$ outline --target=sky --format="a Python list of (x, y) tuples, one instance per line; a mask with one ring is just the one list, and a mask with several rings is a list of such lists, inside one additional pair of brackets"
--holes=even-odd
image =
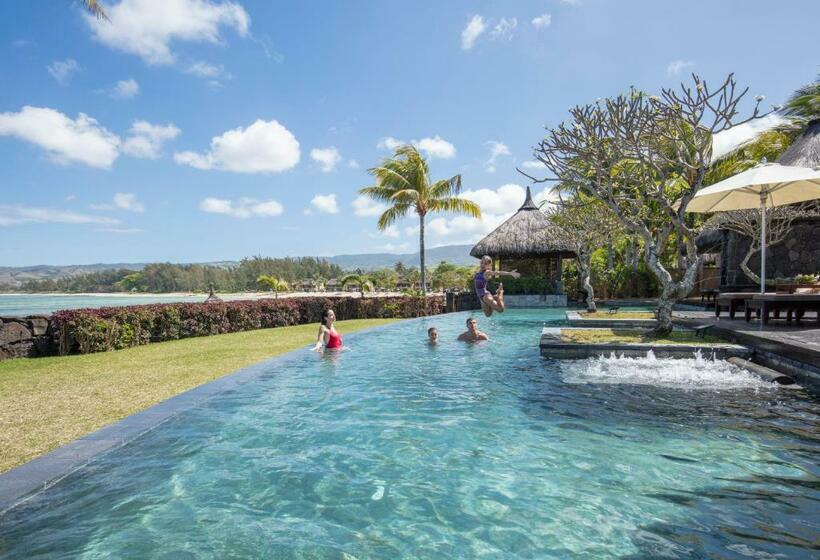
[[(356, 193), (373, 182), (368, 172), (400, 142), (413, 142), (428, 158), (433, 180), (462, 174), (464, 195), (482, 205), (482, 219), (448, 215), (427, 216), (427, 246), (476, 242), (520, 207), (529, 180), (515, 170), (532, 164), (532, 149), (545, 130), (567, 118), (567, 108), (636, 87), (652, 93), (690, 79), (692, 71), (713, 83), (734, 72), (739, 84), (776, 105), (818, 74), (820, 2), (577, 0), (481, 2), (424, 0), (407, 3), (362, 1), (123, 0), (104, 2), (111, 22), (94, 20), (74, 1), (0, 2), (0, 266), (113, 262), (209, 262), (253, 256), (320, 256), (374, 252), (412, 252), (418, 249), (418, 219), (412, 216), (382, 233), (375, 226), (381, 208)], [(542, 184), (533, 186), (537, 198), (548, 196)]]

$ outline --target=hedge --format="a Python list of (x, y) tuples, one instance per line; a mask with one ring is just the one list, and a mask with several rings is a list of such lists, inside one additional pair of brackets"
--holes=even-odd
[(405, 296), (369, 298), (329, 297), (291, 298), (236, 301), (220, 303), (185, 303), (155, 304), (58, 311), (51, 316), (60, 355), (76, 353), (82, 354), (114, 350), (157, 342), (187, 338), (319, 322), (323, 309), (334, 309), (338, 320), (374, 318), (407, 318), (438, 314), (444, 312), (444, 299), (440, 296), (424, 298)]

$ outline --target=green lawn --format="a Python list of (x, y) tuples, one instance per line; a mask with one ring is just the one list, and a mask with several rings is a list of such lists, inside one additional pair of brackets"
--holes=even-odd
[[(0, 473), (8, 470), (88, 433), (173, 396), (248, 365), (304, 346), (314, 341), (318, 330), (317, 324), (311, 324), (165, 342), (112, 352), (71, 356), (0, 361)], [(389, 319), (339, 321), (336, 326), (344, 335), (363, 328), (395, 322)]]
[(610, 314), (606, 310), (593, 313), (589, 313), (585, 311), (578, 312), (582, 319), (593, 320), (615, 320), (628, 319), (633, 320), (637, 319), (644, 320), (651, 320), (655, 319), (654, 313), (646, 311), (619, 311)]
[(563, 342), (585, 343), (589, 344), (606, 343), (625, 343), (629, 344), (640, 343), (669, 344), (695, 344), (702, 345), (727, 343), (726, 341), (713, 335), (706, 335), (702, 338), (697, 336), (691, 331), (674, 331), (665, 337), (659, 338), (645, 338), (645, 331), (625, 329), (610, 329), (596, 328), (594, 329), (562, 329), (561, 336)]

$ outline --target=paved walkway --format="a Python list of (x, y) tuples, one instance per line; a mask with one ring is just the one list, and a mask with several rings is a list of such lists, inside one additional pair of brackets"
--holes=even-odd
[(733, 320), (724, 315), (717, 319), (712, 311), (674, 311), (674, 317), (680, 322), (690, 326), (710, 324), (717, 331), (741, 343), (757, 350), (773, 354), (802, 363), (810, 370), (820, 371), (820, 328), (814, 316), (805, 318), (801, 327), (787, 325), (784, 319), (778, 320), (772, 319), (768, 325), (763, 326), (757, 318), (747, 323), (740, 314)]

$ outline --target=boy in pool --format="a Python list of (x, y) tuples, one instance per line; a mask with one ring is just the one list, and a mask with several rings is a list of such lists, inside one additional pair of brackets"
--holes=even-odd
[(467, 331), (458, 336), (457, 340), (465, 342), (476, 342), (489, 340), (487, 335), (477, 329), (477, 321), (471, 317), (466, 320)]
[(474, 275), (475, 290), (481, 304), (484, 314), (489, 318), (494, 311), (501, 313), (505, 310), (503, 284), (499, 283), (495, 296), (486, 289), (488, 280), (495, 276), (500, 276), (504, 275), (519, 278), (520, 274), (515, 270), (509, 272), (492, 270), (492, 258), (486, 255), (481, 259), (479, 271)]
[(438, 339), (438, 332), (436, 328), (434, 327), (430, 327), (427, 332), (428, 334), (428, 344), (431, 345), (437, 345)]

